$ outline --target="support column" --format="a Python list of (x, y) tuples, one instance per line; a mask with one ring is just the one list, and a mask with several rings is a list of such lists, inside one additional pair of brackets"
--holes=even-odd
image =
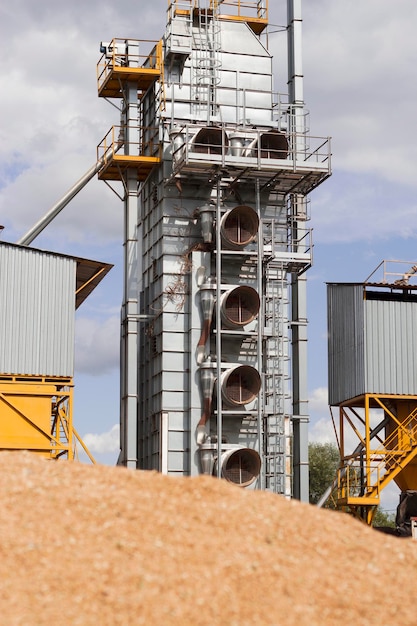
[[(307, 502), (309, 498), (308, 433), (308, 422), (307, 353), (307, 316), (306, 293), (306, 278), (293, 273), (291, 286), (292, 290), (292, 348), (293, 436), (294, 497)], [(288, 37), (288, 73), (289, 99), (292, 106), (292, 130), (294, 158), (305, 150), (305, 135), (302, 56), (302, 23), (301, 0), (288, 0), (287, 5)], [(303, 240), (300, 236), (305, 230), (305, 221), (307, 214), (304, 197), (295, 195), (291, 201), (291, 226), (294, 230), (294, 240), (298, 247), (298, 241)]]
[[(138, 189), (137, 170), (129, 169), (126, 173), (125, 182), (124, 217), (124, 277), (123, 300), (121, 316), (121, 452), (118, 463), (133, 469), (137, 469), (138, 455), (138, 287), (137, 283), (138, 277), (143, 275), (138, 264)], [(138, 115), (137, 87), (136, 83), (127, 83), (125, 90), (125, 124), (124, 133), (125, 143), (124, 148), (125, 154), (138, 154), (140, 150), (140, 135)]]

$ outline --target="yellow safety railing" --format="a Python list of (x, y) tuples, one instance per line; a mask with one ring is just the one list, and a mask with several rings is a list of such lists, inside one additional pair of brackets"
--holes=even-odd
[[(154, 70), (161, 72), (162, 64), (162, 42), (153, 40), (139, 40), (129, 39), (128, 42), (136, 42), (137, 48), (133, 46), (129, 47), (124, 39), (113, 38), (109, 43), (99, 60), (97, 67), (97, 80), (99, 90), (114, 69), (131, 67), (131, 69)], [(142, 55), (140, 51), (143, 43), (148, 52)], [(140, 53), (132, 53), (131, 50), (136, 48)]]
[(367, 497), (378, 498), (382, 488), (408, 464), (410, 457), (414, 455), (417, 447), (417, 409), (414, 409), (404, 421), (398, 424), (398, 428), (390, 434), (379, 448), (370, 450), (369, 455), (370, 463), (363, 463), (358, 459), (352, 459), (345, 467), (338, 469), (338, 497), (342, 499), (348, 497)]
[(185, 15), (189, 14), (194, 10), (202, 10), (207, 9), (211, 12), (216, 15), (226, 12), (239, 18), (252, 17), (262, 20), (268, 20), (268, 0), (258, 0), (254, 1), (248, 0), (206, 0), (205, 2), (202, 0), (168, 0), (168, 9), (172, 15)]
[[(97, 148), (97, 160), (103, 159), (103, 164), (109, 163), (115, 156), (133, 156), (142, 157), (147, 156), (154, 157), (158, 157), (160, 148), (159, 139), (159, 129), (155, 127), (142, 127), (112, 126), (100, 143)], [(120, 151), (124, 145), (124, 152)], [(132, 141), (131, 137), (137, 137)]]

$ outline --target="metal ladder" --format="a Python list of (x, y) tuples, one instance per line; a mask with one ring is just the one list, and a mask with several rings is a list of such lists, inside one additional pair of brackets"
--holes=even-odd
[(267, 489), (276, 493), (285, 494), (288, 490), (288, 482), (291, 472), (288, 456), (288, 440), (289, 434), (286, 422), (286, 405), (290, 398), (288, 389), (289, 377), (288, 365), (289, 361), (288, 314), (288, 287), (286, 283), (286, 268), (284, 263), (271, 260), (265, 267), (265, 293), (264, 304), (265, 310), (264, 369), (265, 373), (264, 390), (265, 408), (263, 422), (263, 443), (265, 463), (265, 485)]
[(218, 21), (215, 16), (211, 14), (211, 10), (206, 7), (205, 9), (199, 9), (197, 14), (198, 18), (197, 28), (194, 29), (194, 43), (193, 47), (195, 51), (193, 58), (191, 94), (193, 113), (200, 117), (205, 113), (207, 122), (210, 123), (218, 114), (216, 90), (218, 84), (220, 80), (219, 74), (220, 64), (219, 66), (220, 36), (220, 26)]

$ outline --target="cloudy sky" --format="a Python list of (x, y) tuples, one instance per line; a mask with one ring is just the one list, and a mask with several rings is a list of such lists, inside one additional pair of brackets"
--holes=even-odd
[[(326, 281), (363, 281), (384, 258), (417, 262), (416, 186), (417, 128), (415, 117), (417, 86), (415, 71), (417, 64), (417, 3), (413, 0), (376, 0), (304, 0), (303, 7), (305, 97), (312, 136), (332, 136), (333, 177), (311, 195), (311, 224), (314, 229), (314, 266), (309, 273), (309, 382), (312, 420), (311, 439), (328, 440), (330, 423), (327, 400)], [(0, 17), (2, 37), (0, 117), (0, 221), (5, 227), (2, 240), (15, 242), (37, 221), (96, 160), (96, 147), (112, 125), (118, 123), (118, 112), (111, 104), (97, 97), (96, 72), (100, 41), (115, 38), (159, 39), (165, 29), (167, 0), (120, 0), (116, 2), (86, 0), (17, 0), (1, 4)], [(115, 267), (77, 314), (75, 425), (99, 460), (112, 463), (117, 458), (119, 317), (122, 289), (122, 203), (104, 183), (93, 180), (33, 244), (38, 247), (113, 263)], [(273, 54), (277, 90), (284, 91), (286, 81), (285, 36), (272, 27), (268, 43)], [(286, 0), (274, 0), (270, 5), (270, 24), (286, 24)]]

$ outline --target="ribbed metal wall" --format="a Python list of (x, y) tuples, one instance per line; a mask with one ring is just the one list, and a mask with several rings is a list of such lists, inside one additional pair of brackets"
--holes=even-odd
[(384, 292), (380, 291), (376, 299), (370, 297), (364, 298), (364, 284), (328, 284), (329, 403), (333, 406), (366, 393), (398, 395), (415, 395), (417, 391), (417, 381), (415, 377), (417, 362), (417, 302), (398, 300), (384, 299)]
[(417, 302), (396, 301), (366, 300), (364, 303), (365, 307), (365, 344), (366, 366), (366, 392), (413, 395), (417, 394), (416, 366), (417, 362)]
[(352, 398), (365, 392), (364, 355), (364, 316), (363, 285), (328, 284), (327, 288), (328, 304), (328, 339), (329, 405), (336, 405), (347, 399)]
[(1, 243), (0, 251), (0, 374), (73, 377), (75, 306), (76, 262), (72, 259), (37, 250)]

